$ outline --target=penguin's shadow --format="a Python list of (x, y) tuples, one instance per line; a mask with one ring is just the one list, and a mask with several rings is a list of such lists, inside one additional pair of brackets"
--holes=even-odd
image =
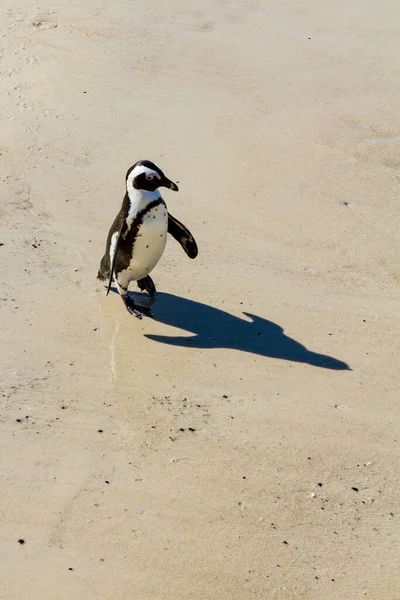
[(344, 362), (335, 358), (309, 350), (299, 342), (285, 335), (283, 328), (276, 324), (261, 317), (246, 312), (242, 313), (249, 319), (236, 317), (224, 311), (205, 304), (163, 292), (157, 294), (152, 310), (154, 320), (192, 333), (192, 336), (169, 336), (146, 334), (147, 338), (157, 342), (175, 346), (201, 348), (224, 348), (237, 350), (267, 357), (308, 364), (317, 367), (334, 370), (351, 370), (349, 366)]

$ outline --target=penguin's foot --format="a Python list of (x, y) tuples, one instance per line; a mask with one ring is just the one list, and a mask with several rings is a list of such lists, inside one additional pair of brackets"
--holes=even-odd
[(149, 275), (137, 281), (138, 287), (139, 287), (141, 291), (146, 290), (150, 297), (154, 297), (156, 290), (155, 285), (151, 277)]
[(128, 295), (122, 298), (127, 309), (129, 313), (138, 318), (138, 319), (142, 319), (143, 315), (150, 317), (153, 316), (150, 308), (143, 306), (135, 304), (133, 300)]

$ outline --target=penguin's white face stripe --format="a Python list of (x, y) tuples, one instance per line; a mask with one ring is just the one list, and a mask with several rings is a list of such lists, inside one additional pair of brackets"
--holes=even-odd
[(147, 167), (142, 165), (138, 165), (133, 169), (128, 178), (128, 180), (132, 178), (132, 181), (138, 176), (144, 173), (145, 173), (147, 178), (151, 177), (152, 178), (156, 177), (156, 178), (160, 180), (161, 178), (160, 174), (157, 172)]

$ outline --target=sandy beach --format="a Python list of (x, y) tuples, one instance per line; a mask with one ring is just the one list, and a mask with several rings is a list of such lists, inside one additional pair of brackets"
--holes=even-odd
[[(1, 391), (0, 600), (398, 600), (400, 579), (399, 528), (399, 376), (400, 8), (395, 0), (232, 2), (143, 1), (27, 2), (3, 0), (0, 18), (0, 110)], [(151, 320), (130, 317), (116, 292), (108, 295), (96, 276), (109, 228), (122, 203), (127, 168), (144, 157), (157, 163), (181, 190), (162, 192), (170, 212), (190, 228), (199, 246), (199, 256), (192, 262), (172, 238), (152, 275), (158, 290)]]

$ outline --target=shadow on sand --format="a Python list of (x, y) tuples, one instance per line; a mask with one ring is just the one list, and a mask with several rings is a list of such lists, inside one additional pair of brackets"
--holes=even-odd
[[(335, 358), (308, 350), (305, 346), (285, 335), (282, 327), (261, 317), (244, 312), (243, 314), (251, 320), (239, 318), (221, 310), (208, 305), (166, 293), (157, 293), (156, 299), (152, 308), (155, 320), (193, 333), (192, 337), (176, 336), (145, 335), (150, 339), (158, 342), (175, 346), (202, 348), (224, 348), (238, 350), (262, 356), (303, 363), (322, 368), (334, 370), (351, 370), (347, 364)], [(140, 294), (142, 300), (144, 295)]]

